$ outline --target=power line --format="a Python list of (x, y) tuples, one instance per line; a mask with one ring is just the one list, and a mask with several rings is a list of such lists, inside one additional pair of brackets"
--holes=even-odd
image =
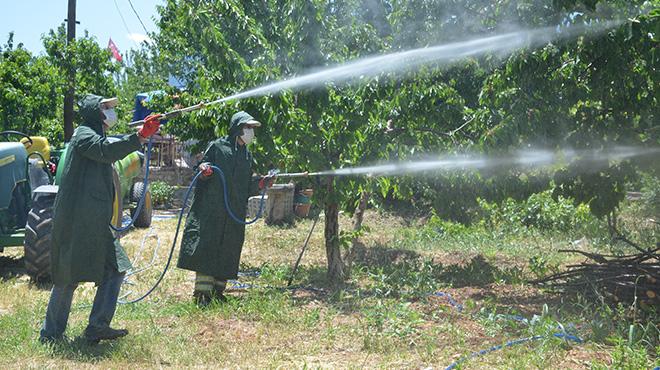
[[(132, 33), (129, 28), (117, 3), (117, 0), (114, 0), (114, 3), (117, 10), (119, 14), (123, 24), (128, 34), (131, 35)], [(131, 39), (135, 45), (139, 47), (139, 45), (136, 41), (131, 38)]]
[(148, 31), (141, 19), (138, 13), (134, 7), (131, 0), (128, 0), (129, 3), (132, 9), (139, 21), (143, 28), (145, 32), (145, 36), (148, 36)]

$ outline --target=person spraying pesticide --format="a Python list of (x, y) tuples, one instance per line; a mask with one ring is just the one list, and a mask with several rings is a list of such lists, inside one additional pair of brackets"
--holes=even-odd
[(109, 327), (116, 309), (120, 289), (125, 273), (131, 266), (126, 254), (111, 230), (113, 195), (112, 163), (141, 148), (143, 143), (159, 130), (161, 114), (146, 117), (143, 125), (136, 134), (127, 135), (115, 142), (109, 141), (105, 134), (106, 130), (114, 126), (117, 120), (114, 109), (118, 102), (117, 98), (104, 99), (95, 95), (86, 95), (78, 105), (83, 121), (72, 136), (64, 164), (62, 180), (55, 201), (52, 235), (51, 264), (53, 285), (44, 322), (40, 334), (40, 342), (51, 343), (63, 339), (68, 320), (74, 292), (80, 282), (96, 282), (97, 289), (84, 337), (91, 343), (119, 338), (128, 334), (128, 330)]
[[(229, 210), (240, 220), (245, 220), (248, 197), (264, 187), (271, 187), (274, 177), (257, 177), (252, 175), (253, 156), (247, 148), (254, 138), (254, 129), (262, 125), (246, 112), (241, 111), (232, 116), (227, 136), (213, 141), (208, 145), (201, 163), (198, 168), (202, 173), (195, 189), (194, 198), (185, 226), (177, 267), (196, 272), (193, 296), (196, 303), (200, 306), (206, 306), (214, 299), (225, 301), (224, 291), (228, 280), (237, 278), (241, 252), (245, 235), (245, 224), (236, 221), (230, 216)], [(225, 180), (226, 190), (218, 179), (219, 174), (212, 167), (220, 168)]]

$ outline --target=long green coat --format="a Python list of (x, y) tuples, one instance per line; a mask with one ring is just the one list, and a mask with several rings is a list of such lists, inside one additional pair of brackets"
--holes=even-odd
[[(237, 277), (241, 252), (245, 234), (245, 226), (234, 221), (228, 214), (225, 207), (223, 189), (217, 173), (207, 178), (200, 177), (195, 189), (194, 199), (185, 227), (177, 267), (212, 276), (220, 280), (233, 279)], [(211, 142), (204, 155), (203, 162), (209, 162), (222, 169), (227, 183), (229, 198), (229, 203), (233, 213), (241, 220), (245, 219), (248, 198), (250, 194), (256, 193), (257, 183), (252, 177), (252, 156), (245, 145), (239, 145), (236, 140), (246, 122), (253, 119), (250, 115), (244, 112), (239, 112), (232, 117), (228, 136)]]
[(55, 201), (52, 239), (51, 260), (52, 278), (55, 285), (64, 285), (79, 282), (102, 282), (105, 267), (109, 265), (125, 272), (130, 266), (129, 260), (109, 227), (112, 217), (112, 207), (114, 192), (112, 176), (112, 163), (141, 148), (137, 134), (128, 135), (116, 142), (109, 142), (103, 134), (100, 105), (101, 97), (88, 94), (79, 104), (82, 117), (84, 121), (74, 132), (70, 142), (63, 169), (63, 175)]

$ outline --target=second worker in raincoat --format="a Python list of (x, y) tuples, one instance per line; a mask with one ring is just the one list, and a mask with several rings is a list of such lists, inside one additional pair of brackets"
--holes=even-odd
[(213, 165), (222, 169), (227, 185), (228, 203), (236, 217), (241, 220), (245, 220), (248, 197), (257, 192), (258, 188), (265, 186), (264, 182), (253, 176), (252, 166), (253, 158), (247, 147), (254, 137), (254, 128), (262, 125), (250, 115), (241, 111), (232, 116), (227, 136), (213, 141), (208, 145), (199, 168), (202, 172), (195, 189), (193, 204), (185, 226), (178, 262), (178, 267), (196, 272), (194, 295), (196, 302), (200, 305), (207, 305), (213, 298), (224, 300), (223, 294), (227, 280), (237, 278), (240, 258), (245, 235), (245, 225), (232, 219), (226, 210), (224, 196), (225, 192), (218, 178), (219, 174), (214, 172), (209, 166)]

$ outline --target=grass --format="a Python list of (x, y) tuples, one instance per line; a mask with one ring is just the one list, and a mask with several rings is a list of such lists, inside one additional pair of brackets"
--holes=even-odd
[[(524, 282), (542, 272), (576, 261), (576, 257), (556, 252), (582, 236), (522, 229), (504, 233), (480, 225), (450, 233), (387, 214), (368, 212), (364, 223), (372, 230), (361, 238), (362, 246), (356, 251), (353, 272), (342, 290), (331, 290), (325, 278), (325, 252), (323, 246), (323, 227), (316, 228), (294, 283), (325, 289), (321, 291), (276, 289), (284, 286), (312, 221), (303, 219), (288, 227), (269, 227), (260, 222), (248, 228), (242, 259), (242, 271), (261, 270), (261, 276), (243, 276), (240, 280), (266, 288), (229, 291), (229, 302), (200, 309), (192, 303), (193, 273), (173, 268), (161, 286), (142, 303), (119, 306), (113, 325), (128, 328), (132, 334), (121, 340), (90, 347), (79, 338), (86, 324), (95, 289), (90, 283), (77, 289), (67, 334), (71, 340), (50, 347), (37, 343), (38, 334), (50, 291), (29, 284), (20, 270), (20, 252), (8, 249), (0, 262), (0, 367), (5, 368), (158, 368), (162, 367), (339, 368), (443, 368), (469, 353), (520, 338), (543, 334), (547, 338), (507, 348), (465, 361), (462, 368), (651, 368), (659, 365), (657, 317), (632, 320), (625, 306), (615, 309), (578, 297), (565, 297), (540, 290)], [(136, 261), (136, 267), (148, 265), (156, 243), (160, 243), (154, 266), (130, 278), (122, 293), (133, 299), (157, 279), (172, 241), (175, 220), (155, 221), (151, 234)], [(121, 240), (131, 256), (135, 256), (149, 230), (133, 230)], [(580, 346), (551, 336), (559, 322), (587, 340)], [(459, 312), (446, 297), (427, 296), (434, 291), (443, 291), (465, 307)], [(350, 225), (350, 220), (342, 216), (340, 225)], [(526, 316), (527, 322), (514, 319), (514, 315)], [(583, 248), (601, 248), (596, 242)], [(630, 324), (637, 328), (629, 337)]]

